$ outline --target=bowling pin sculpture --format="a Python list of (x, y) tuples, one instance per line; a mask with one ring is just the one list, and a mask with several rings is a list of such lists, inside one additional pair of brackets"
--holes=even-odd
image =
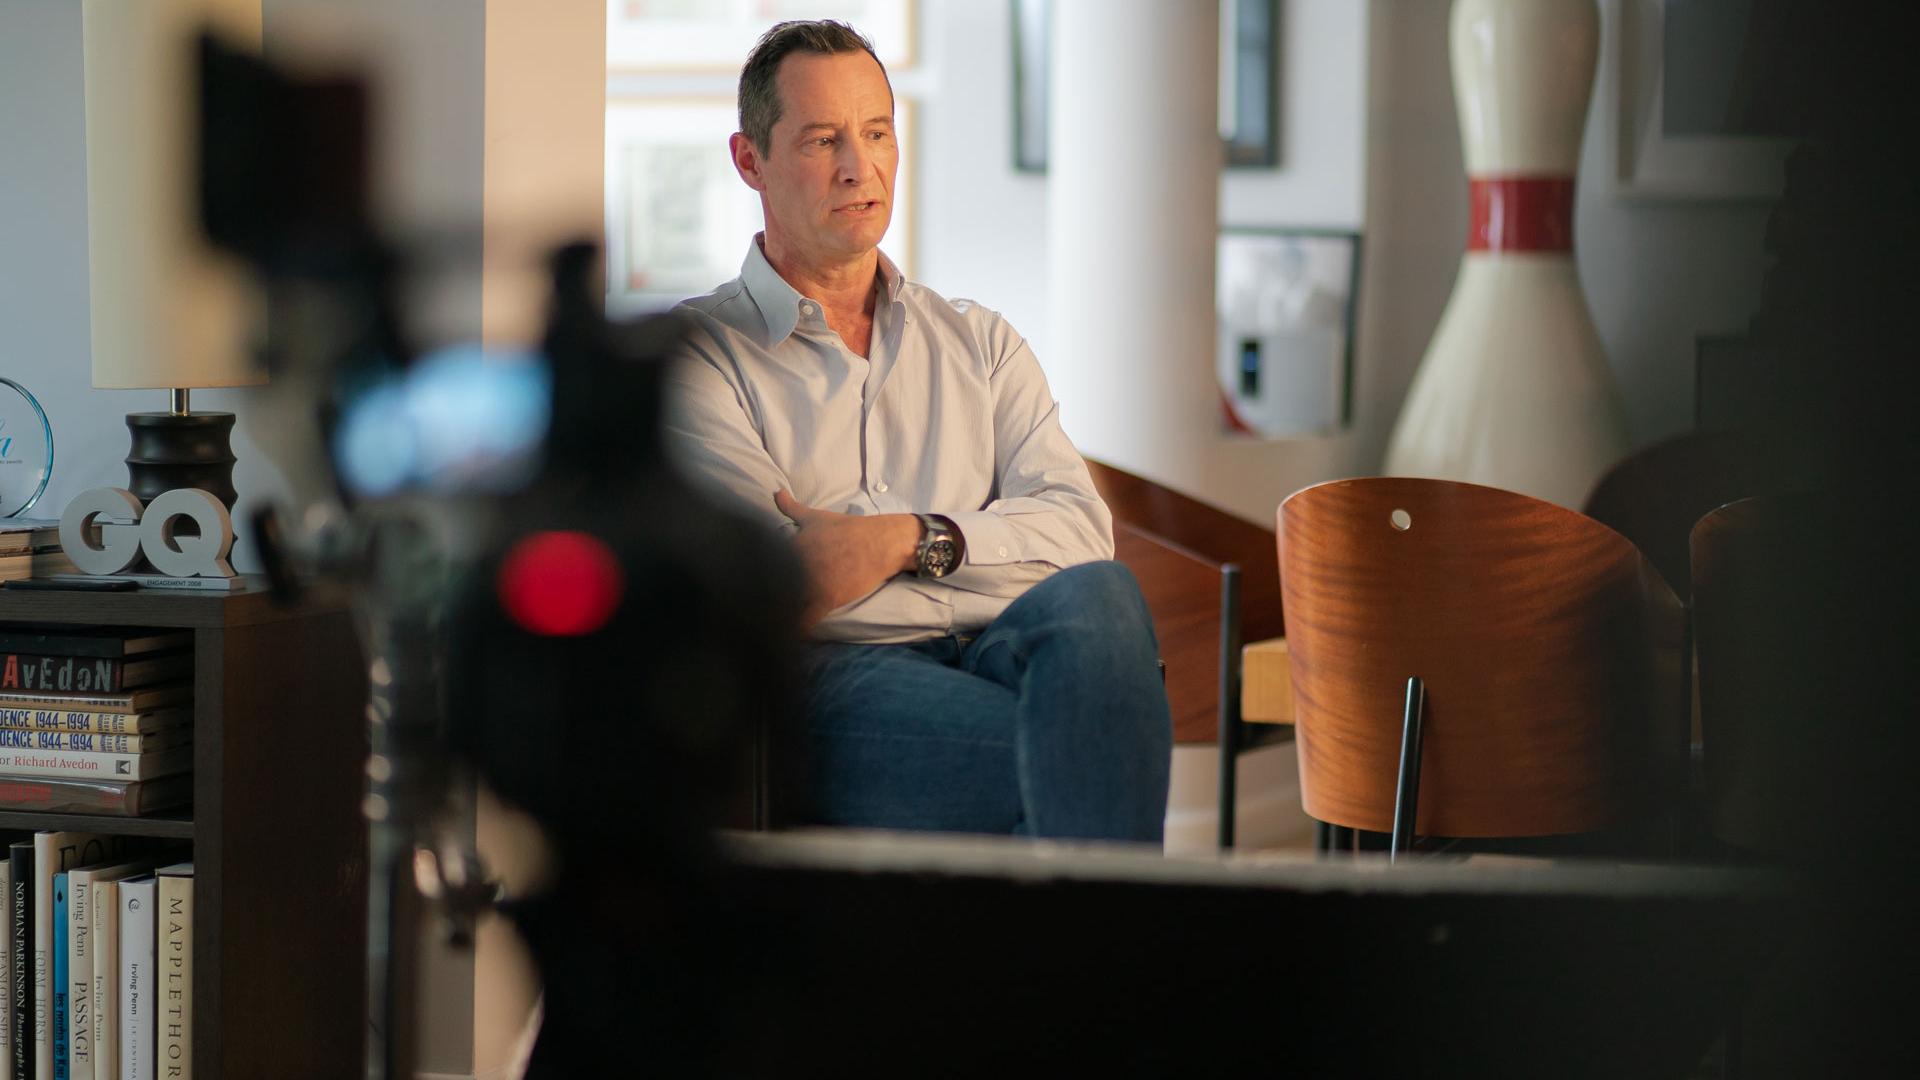
[(1624, 427), (1612, 377), (1579, 282), (1572, 248), (1574, 181), (1598, 48), (1599, 26), (1595, 0), (1455, 0), (1450, 25), (1451, 67), (1470, 183), (1471, 222), (1467, 247), (1449, 302), (1414, 380), (1388, 447), (1386, 473), (1452, 479), (1505, 488), (1577, 509), (1601, 473), (1625, 452)]

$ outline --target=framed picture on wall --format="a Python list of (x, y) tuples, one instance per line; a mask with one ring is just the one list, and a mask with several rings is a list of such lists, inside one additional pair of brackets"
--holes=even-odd
[(607, 42), (609, 71), (657, 73), (698, 72), (736, 73), (758, 39), (776, 23), (792, 19), (832, 19), (848, 23), (872, 40), (877, 57), (891, 70), (913, 64), (913, 0), (613, 0), (608, 0)]
[[(1227, 167), (1270, 168), (1279, 163), (1278, 99), (1279, 57), (1279, 0), (1220, 0), (1220, 127)], [(1016, 170), (1044, 174), (1047, 166), (1051, 8), (1049, 0), (1010, 0), (1013, 56), (1013, 153)]]
[(1355, 303), (1359, 282), (1360, 237), (1357, 233), (1307, 229), (1223, 229), (1217, 250), (1217, 339), (1216, 368), (1224, 430), (1234, 437), (1264, 439), (1297, 438), (1336, 433), (1351, 421)]
[[(612, 98), (607, 113), (606, 193), (608, 308), (618, 314), (658, 310), (708, 291), (737, 276), (749, 242), (764, 226), (759, 196), (742, 182), (731, 163), (727, 140), (738, 127), (735, 101), (731, 97), (691, 98)], [(913, 108), (903, 99), (897, 103), (895, 124), (902, 152), (895, 181), (893, 213), (880, 247), (907, 274), (913, 273)]]
[(1784, 40), (1786, 25), (1767, 16), (1776, 8), (1753, 0), (1612, 0), (1608, 5), (1611, 63), (1617, 79), (1612, 128), (1617, 193), (1631, 197), (1665, 199), (1765, 200), (1778, 197), (1783, 187), (1785, 159), (1794, 144), (1787, 129), (1792, 85), (1768, 76), (1791, 43)]

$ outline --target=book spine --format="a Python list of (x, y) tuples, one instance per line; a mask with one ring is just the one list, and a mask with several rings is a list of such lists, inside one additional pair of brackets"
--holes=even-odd
[(109, 637), (97, 638), (61, 635), (39, 635), (12, 633), (0, 633), (0, 654), (11, 653), (117, 659), (126, 657), (127, 651), (122, 639)]
[(149, 877), (121, 882), (120, 888), (120, 1080), (153, 1080), (156, 1074), (154, 1068), (154, 1029), (155, 880)]
[(0, 706), (17, 709), (97, 711), (129, 714), (135, 712), (132, 695), (56, 695), (0, 691)]
[(53, 778), (116, 781), (137, 781), (184, 771), (191, 767), (191, 746), (143, 754), (105, 754), (0, 750), (0, 773), (16, 776), (43, 776)]
[(54, 1065), (51, 1014), (53, 995), (50, 981), (52, 965), (51, 960), (55, 931), (53, 912), (53, 888), (56, 875), (73, 867), (103, 858), (108, 850), (109, 838), (94, 834), (74, 832), (39, 832), (33, 838), (32, 973), (34, 1010), (33, 1023), (33, 1076), (40, 1080), (52, 1080)]
[(31, 931), (34, 923), (32, 907), (34, 843), (27, 841), (10, 845), (10, 857), (12, 882), (11, 911), (12, 916), (11, 969), (9, 975), (15, 1011), (11, 1036), (13, 1080), (33, 1080), (34, 1062), (32, 1039), (32, 1019), (34, 1012), (31, 970)]
[(155, 631), (148, 632), (105, 634), (26, 633), (15, 631), (0, 631), (0, 654), (13, 653), (119, 659), (170, 648), (190, 646), (192, 638), (191, 631)]
[(52, 893), (53, 903), (52, 935), (49, 945), (50, 954), (51, 1020), (52, 1080), (69, 1080), (68, 1063), (68, 932), (70, 916), (67, 896), (69, 877), (67, 873), (55, 874)]
[(174, 775), (146, 781), (120, 782), (107, 780), (16, 777), (0, 776), (0, 806), (10, 810), (49, 813), (77, 813), (132, 817), (191, 802), (193, 777), (189, 771)]
[(92, 871), (76, 870), (69, 873), (68, 896), (68, 937), (66, 978), (62, 984), (67, 995), (69, 1076), (74, 1080), (94, 1080), (91, 1050), (94, 1036), (91, 1000), (92, 968), (91, 944), (92, 930), (90, 914)]
[(151, 753), (190, 742), (190, 732), (183, 729), (151, 735), (128, 735), (85, 732), (33, 730), (0, 725), (0, 750), (34, 750), (56, 752), (131, 754)]
[[(9, 1075), (11, 1069), (13, 1010), (11, 968), (12, 938), (10, 918), (0, 925), (0, 1074)], [(0, 896), (10, 914), (12, 904), (12, 865), (9, 851), (0, 848)]]
[(90, 904), (93, 922), (92, 1008), (96, 1035), (92, 1049), (95, 1077), (99, 1080), (118, 1080), (119, 1072), (118, 1046), (119, 1040), (117, 985), (119, 957), (118, 881), (108, 880), (93, 882)]
[(33, 1050), (30, 1078), (34, 1080), (50, 1080), (52, 1068), (51, 1042), (48, 1021), (51, 1002), (48, 990), (48, 947), (51, 934), (51, 908), (52, 878), (57, 871), (54, 864), (58, 849), (57, 835), (43, 832), (35, 835), (32, 913), (34, 921), (31, 933), (33, 1018), (32, 1024)]
[(159, 916), (163, 930), (158, 972), (161, 982), (159, 997), (159, 1022), (161, 1030), (157, 1058), (161, 1080), (192, 1080), (193, 975), (193, 877), (185, 875), (163, 874), (158, 879)]
[(40, 708), (0, 707), (0, 727), (28, 730), (129, 735), (142, 735), (190, 724), (191, 710), (176, 708), (154, 712), (122, 713)]
[(124, 663), (119, 659), (6, 653), (0, 655), (0, 690), (27, 692), (49, 692), (87, 694), (112, 694), (122, 690)]

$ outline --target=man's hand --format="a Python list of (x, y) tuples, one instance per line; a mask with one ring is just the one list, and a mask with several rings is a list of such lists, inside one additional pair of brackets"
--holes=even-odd
[(843, 514), (805, 506), (784, 489), (774, 495), (777, 508), (799, 526), (794, 543), (810, 579), (810, 599), (805, 621), (809, 627), (833, 610), (871, 594), (893, 576), (915, 568), (915, 556), (922, 530), (921, 522), (911, 514), (864, 516)]

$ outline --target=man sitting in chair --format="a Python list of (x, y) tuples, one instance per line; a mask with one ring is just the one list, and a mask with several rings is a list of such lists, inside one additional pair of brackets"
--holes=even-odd
[(677, 309), (692, 323), (687, 356), (674, 373), (667, 435), (682, 466), (790, 534), (810, 580), (812, 648), (804, 724), (811, 814), (823, 824), (1160, 842), (1169, 780), (1171, 727), (1149, 615), (1132, 574), (1112, 560), (1112, 518), (1058, 422), (1058, 410), (1032, 350), (996, 312), (907, 281), (876, 245), (889, 226), (898, 156), (891, 85), (869, 42), (846, 24), (783, 22), (759, 40), (739, 79), (740, 130), (729, 144), (741, 180), (760, 194), (765, 220), (737, 278)]

